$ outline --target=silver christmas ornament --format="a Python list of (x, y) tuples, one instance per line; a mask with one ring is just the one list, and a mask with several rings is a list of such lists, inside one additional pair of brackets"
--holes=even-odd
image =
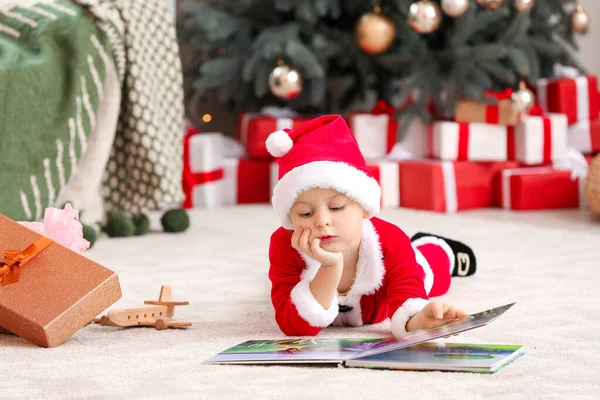
[(441, 7), (445, 14), (451, 17), (459, 17), (463, 15), (468, 10), (469, 6), (469, 0), (441, 0)]
[(535, 3), (535, 0), (514, 0), (514, 8), (519, 12), (529, 12), (533, 7)]
[(520, 89), (512, 94), (511, 98), (514, 106), (517, 112), (524, 114), (528, 113), (535, 104), (535, 97), (532, 91), (525, 87), (524, 83)]
[(273, 95), (281, 99), (289, 100), (295, 98), (302, 90), (302, 79), (300, 74), (297, 70), (293, 69), (286, 65), (280, 65), (271, 72), (269, 76), (269, 87)]
[(439, 6), (437, 3), (426, 0), (422, 0), (412, 4), (409, 9), (407, 20), (409, 25), (418, 33), (430, 33), (436, 30), (441, 22), (442, 14)]

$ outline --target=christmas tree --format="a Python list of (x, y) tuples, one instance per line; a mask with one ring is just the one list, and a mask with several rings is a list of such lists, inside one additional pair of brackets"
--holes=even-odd
[(194, 53), (194, 63), (185, 71), (186, 79), (194, 83), (187, 97), (195, 96), (206, 101), (222, 100), (238, 111), (255, 110), (265, 106), (286, 106), (300, 112), (346, 112), (373, 91), (377, 97), (396, 107), (396, 116), (406, 124), (418, 115), (426, 121), (452, 116), (457, 98), (485, 101), (484, 93), (489, 90), (517, 89), (526, 82), (533, 86), (539, 78), (552, 76), (554, 65), (561, 64), (583, 70), (574, 56), (577, 47), (576, 34), (586, 32), (589, 18), (575, 0), (388, 0), (376, 1), (354, 0), (267, 0), (191, 1), (182, 1), (182, 13), (178, 25), (180, 42)]

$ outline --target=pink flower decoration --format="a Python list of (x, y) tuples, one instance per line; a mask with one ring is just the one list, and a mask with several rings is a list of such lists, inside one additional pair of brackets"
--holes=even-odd
[(50, 207), (45, 209), (44, 223), (36, 222), (18, 222), (22, 225), (38, 233), (51, 239), (57, 243), (81, 255), (84, 250), (88, 249), (91, 243), (83, 238), (83, 227), (79, 220), (79, 212), (71, 207), (71, 203), (66, 203), (64, 210)]

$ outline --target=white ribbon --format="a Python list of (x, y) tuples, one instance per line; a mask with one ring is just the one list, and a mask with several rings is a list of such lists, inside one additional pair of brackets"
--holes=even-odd
[(396, 143), (392, 148), (389, 154), (388, 154), (382, 159), (385, 161), (401, 161), (408, 160), (417, 158), (414, 155), (414, 154), (404, 148), (401, 143)]
[(555, 77), (560, 79), (561, 78), (565, 78), (574, 79), (580, 76), (582, 76), (582, 73), (577, 69), (573, 67), (563, 65), (559, 63), (555, 63), (553, 67), (553, 72)]
[(581, 180), (585, 180), (587, 176), (588, 172), (588, 164), (585, 158), (582, 153), (570, 147), (567, 151), (566, 156), (553, 162), (553, 167), (558, 170), (565, 171), (570, 171), (572, 180), (580, 179)]
[(446, 213), (455, 213), (457, 210), (457, 198), (456, 179), (454, 166), (453, 162), (447, 161), (442, 161), (441, 165), (443, 176), (444, 187), (446, 204)]
[(384, 161), (378, 163), (380, 184), (382, 192), (382, 207), (400, 207), (400, 193), (401, 189), (399, 173), (400, 173), (400, 164), (397, 162), (390, 162)]

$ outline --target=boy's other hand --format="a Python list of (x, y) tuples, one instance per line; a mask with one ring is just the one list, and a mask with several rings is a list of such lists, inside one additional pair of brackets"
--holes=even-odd
[(421, 329), (428, 329), (437, 327), (443, 325), (449, 321), (459, 318), (466, 317), (468, 314), (454, 306), (435, 301), (431, 301), (419, 312), (409, 319), (406, 325), (406, 331), (415, 331)]

